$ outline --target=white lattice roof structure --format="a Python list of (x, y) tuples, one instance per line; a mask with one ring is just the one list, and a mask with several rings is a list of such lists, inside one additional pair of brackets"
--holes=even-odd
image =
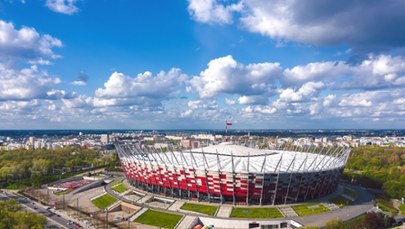
[(350, 149), (342, 148), (334, 148), (322, 149), (317, 153), (312, 153), (310, 149), (305, 152), (285, 150), (265, 150), (237, 145), (230, 143), (224, 143), (220, 144), (181, 152), (162, 152), (146, 150), (148, 153), (139, 152), (137, 156), (136, 160), (146, 160), (150, 163), (155, 164), (188, 168), (207, 169), (207, 170), (245, 173), (249, 172), (254, 173), (268, 173), (275, 172), (279, 173), (288, 172), (306, 172), (330, 169), (340, 168), (344, 166), (349, 155)]

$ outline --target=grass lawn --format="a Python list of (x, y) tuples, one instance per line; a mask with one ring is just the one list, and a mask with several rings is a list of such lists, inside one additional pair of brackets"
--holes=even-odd
[(343, 192), (344, 194), (349, 196), (353, 198), (354, 199), (356, 199), (358, 195), (357, 192), (354, 191), (350, 189), (346, 188), (345, 187)]
[(334, 198), (330, 200), (330, 201), (336, 205), (340, 208), (345, 207), (343, 206), (350, 205), (351, 203), (351, 201), (341, 196), (338, 196)]
[(282, 218), (284, 217), (280, 211), (276, 208), (246, 208), (234, 207), (232, 210), (230, 217), (233, 218)]
[(304, 216), (316, 214), (320, 214), (321, 213), (331, 211), (323, 205), (318, 203), (307, 203), (309, 204), (305, 204), (293, 206), (292, 207), (296, 213), (300, 216)]
[(388, 200), (381, 198), (377, 197), (376, 200), (376, 205), (382, 210), (391, 213), (393, 215), (394, 215), (398, 213), (398, 211), (395, 207), (394, 209), (393, 203), (389, 200)]
[(399, 208), (401, 212), (401, 214), (405, 215), (405, 204), (403, 204), (399, 206)]
[(346, 227), (347, 228), (360, 228), (358, 227), (359, 223), (361, 225), (363, 222), (366, 215), (364, 214), (361, 215), (344, 222), (344, 224)]
[(129, 189), (124, 185), (122, 184), (120, 184), (112, 188), (114, 190), (120, 193), (122, 193), (126, 191), (127, 190)]
[(218, 208), (217, 206), (206, 205), (200, 204), (189, 203), (185, 203), (185, 204), (181, 206), (181, 209), (191, 211), (202, 213), (207, 215), (214, 216)]
[(109, 206), (117, 201), (117, 199), (109, 194), (105, 194), (91, 201), (94, 205), (100, 209), (103, 209)]
[(121, 180), (117, 180), (111, 183), (111, 187), (117, 186), (118, 185), (122, 183), (123, 182), (122, 178)]
[(151, 210), (149, 209), (144, 213), (134, 220), (134, 221), (142, 224), (145, 224), (160, 227), (167, 228), (171, 229), (174, 228), (181, 219), (183, 217), (182, 215), (174, 214), (163, 212)]

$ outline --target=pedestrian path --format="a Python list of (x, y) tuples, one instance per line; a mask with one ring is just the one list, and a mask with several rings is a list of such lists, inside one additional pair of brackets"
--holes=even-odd
[(136, 202), (140, 204), (145, 204), (146, 202), (152, 198), (154, 197), (150, 195), (147, 195), (143, 197)]
[(186, 202), (178, 200), (174, 202), (168, 209), (168, 210), (173, 211), (179, 211), (181, 206)]
[(176, 228), (183, 229), (191, 228), (194, 224), (196, 222), (197, 218), (196, 216), (186, 215), (182, 220), (177, 226)]
[(130, 218), (130, 221), (133, 221), (141, 215), (148, 210), (150, 209), (148, 208), (144, 208), (140, 210)]
[(292, 206), (289, 206), (285, 205), (287, 206), (282, 206), (278, 207), (278, 208), (284, 216), (288, 218), (289, 217), (294, 217), (298, 216), (295, 211), (290, 207)]
[(230, 215), (232, 210), (232, 206), (230, 205), (221, 205), (218, 211), (216, 216), (218, 217), (229, 218)]
[(323, 205), (331, 210), (335, 210), (340, 208), (336, 205), (332, 203), (322, 203)]

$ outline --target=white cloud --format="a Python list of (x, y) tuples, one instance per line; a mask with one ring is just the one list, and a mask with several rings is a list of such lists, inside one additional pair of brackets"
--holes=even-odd
[(358, 106), (363, 107), (368, 107), (372, 106), (372, 102), (366, 98), (358, 97), (358, 95), (351, 95), (347, 97), (342, 99), (339, 103), (339, 106), (345, 106), (354, 107)]
[(328, 107), (331, 106), (336, 97), (335, 95), (328, 95), (324, 98), (323, 105), (324, 107)]
[(268, 97), (264, 95), (259, 95), (257, 96), (242, 96), (238, 98), (239, 105), (240, 104), (244, 105), (249, 104), (267, 104), (268, 100)]
[(193, 110), (189, 109), (187, 110), (180, 114), (182, 115), (179, 116), (184, 117), (189, 117), (193, 114)]
[(399, 105), (405, 105), (405, 97), (403, 98), (399, 98), (394, 100), (393, 103)]
[(255, 106), (248, 106), (243, 109), (242, 112), (247, 113), (258, 113), (267, 115), (272, 114), (273, 114), (278, 111), (277, 110), (275, 107), (271, 106), (266, 106), (259, 105)]
[(230, 4), (226, 5), (217, 0), (189, 0), (188, 10), (193, 19), (200, 22), (204, 23), (215, 24), (227, 24), (232, 23), (232, 14), (235, 12), (240, 12), (244, 6), (240, 3), (234, 4)]
[(231, 55), (211, 60), (208, 64), (208, 68), (201, 72), (200, 75), (193, 78), (190, 83), (198, 92), (201, 98), (210, 98), (221, 93), (245, 95), (257, 95), (271, 92), (272, 83), (279, 77), (281, 71), (279, 63), (263, 63), (244, 65), (235, 61)]
[(316, 62), (301, 66), (296, 66), (290, 69), (284, 69), (284, 82), (289, 85), (297, 85), (310, 81), (320, 80), (330, 87), (336, 89), (340, 88), (347, 89), (367, 89), (405, 86), (405, 60), (400, 56), (382, 55), (384, 54), (376, 56), (370, 55), (368, 58), (356, 65), (345, 63), (341, 61), (335, 62)]
[(104, 84), (104, 88), (100, 88), (95, 91), (96, 98), (95, 103), (99, 106), (105, 105), (106, 106), (121, 106), (134, 104), (139, 105), (143, 105), (149, 107), (161, 106), (161, 102), (177, 96), (179, 90), (183, 85), (187, 78), (184, 74), (181, 73), (180, 69), (174, 68), (167, 72), (161, 71), (154, 77), (151, 72), (147, 72), (141, 73), (134, 77), (127, 76), (122, 73), (114, 72)]
[(341, 44), (349, 44), (360, 47), (396, 47), (404, 45), (404, 28), (396, 29), (396, 22), (405, 20), (403, 12), (405, 9), (405, 4), (395, 1), (386, 2), (376, 1), (371, 2), (353, 1), (313, 1), (302, 3), (302, 1), (296, 0), (287, 1), (281, 0), (272, 1), (270, 5), (267, 1), (256, 0), (242, 0), (245, 10), (240, 20), (244, 27), (251, 32), (259, 33), (274, 39), (296, 41), (305, 43), (318, 45)]
[(235, 105), (236, 103), (236, 101), (231, 99), (226, 98), (225, 100), (225, 104), (230, 105)]
[(274, 0), (270, 2), (259, 0), (240, 0), (235, 3), (227, 1), (211, 0), (189, 0), (188, 11), (194, 19), (202, 23), (215, 24), (228, 24), (232, 23), (233, 16), (237, 16), (237, 20), (246, 30), (266, 36), (275, 40), (278, 44), (293, 41), (316, 45), (327, 45), (346, 44), (363, 49), (388, 49), (394, 47), (403, 47), (405, 43), (405, 28), (397, 27), (397, 22), (405, 20), (404, 10), (405, 6), (401, 1), (371, 1), (335, 1), (331, 0), (319, 1), (306, 1), (304, 5), (300, 0)]
[(117, 72), (112, 73), (108, 80), (104, 85), (104, 88), (100, 88), (96, 90), (96, 97), (114, 98), (118, 98), (133, 97), (142, 96), (152, 98), (166, 98), (171, 96), (173, 92), (175, 92), (186, 79), (185, 75), (181, 73), (180, 69), (174, 68), (167, 72), (161, 71), (154, 77), (151, 72), (146, 72), (138, 74), (137, 76), (133, 78)]
[(78, 79), (70, 83), (73, 85), (76, 86), (86, 86), (87, 84), (88, 78), (89, 78), (87, 74), (84, 71), (80, 71), (78, 74)]
[(77, 13), (79, 10), (79, 8), (75, 5), (77, 1), (75, 0), (47, 0), (46, 2), (46, 6), (51, 10), (55, 12), (64, 14), (71, 15)]
[(32, 100), (28, 101), (6, 101), (0, 102), (0, 111), (16, 112), (20, 112), (20, 111), (36, 107), (39, 105), (38, 100)]
[(291, 88), (286, 88), (288, 89), (281, 90), (280, 96), (280, 100), (286, 102), (298, 102), (307, 99), (317, 93), (320, 88), (321, 90), (324, 86), (325, 85), (321, 82), (308, 82), (303, 85), (300, 89), (296, 91)]
[(49, 61), (43, 58), (55, 58), (60, 57), (54, 53), (52, 49), (55, 47), (62, 47), (62, 42), (58, 39), (53, 37), (47, 34), (42, 35), (37, 32), (34, 28), (27, 27), (23, 27), (20, 29), (16, 29), (12, 23), (0, 20), (0, 59), (6, 60), (25, 59), (30, 61), (33, 63), (45, 64), (49, 64)]
[(71, 84), (75, 86), (86, 86), (87, 83), (84, 81), (78, 80), (76, 80), (71, 83)]
[(189, 101), (187, 104), (188, 107), (192, 110), (198, 109), (200, 108), (204, 108), (204, 105), (202, 101), (200, 100), (196, 100), (194, 101)]
[(32, 65), (49, 65), (52, 63), (48, 60), (46, 60), (42, 58), (39, 58), (35, 60), (29, 60), (28, 63)]
[(317, 62), (309, 63), (305, 65), (294, 66), (293, 68), (284, 70), (284, 79), (287, 84), (295, 84), (304, 83), (310, 81), (319, 80), (323, 80), (327, 81), (329, 79), (333, 79), (340, 76), (344, 76), (350, 70), (350, 66), (341, 61), (339, 62)]
[(25, 68), (20, 70), (16, 70), (8, 67), (0, 63), (0, 100), (30, 100), (36, 98), (46, 98), (50, 96), (46, 93), (54, 86), (61, 82), (59, 78), (51, 77), (45, 72), (39, 70), (36, 66), (32, 66), (29, 68)]

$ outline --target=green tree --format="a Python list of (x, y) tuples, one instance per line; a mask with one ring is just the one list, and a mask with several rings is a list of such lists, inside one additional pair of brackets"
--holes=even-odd
[(38, 172), (42, 175), (47, 175), (50, 168), (50, 164), (51, 164), (50, 160), (44, 159), (34, 159), (32, 163), (31, 172)]
[(345, 229), (346, 227), (342, 221), (338, 219), (333, 219), (329, 221), (325, 224), (324, 229)]
[(31, 212), (25, 211), (21, 211), (19, 203), (15, 199), (10, 199), (6, 201), (0, 201), (0, 228), (30, 228), (37, 229), (43, 228), (46, 223), (46, 219), (44, 216)]

